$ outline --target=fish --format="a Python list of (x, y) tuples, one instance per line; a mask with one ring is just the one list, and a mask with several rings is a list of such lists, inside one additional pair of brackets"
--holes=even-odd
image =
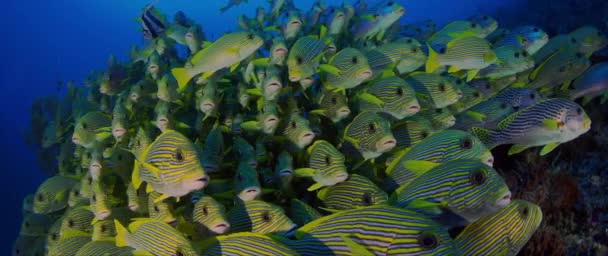
[(222, 14), (231, 8), (235, 6), (237, 6), (241, 4), (241, 2), (248, 3), (248, 0), (229, 0), (229, 1), (226, 6), (223, 7), (219, 9)]
[(146, 213), (146, 212), (148, 208), (148, 204), (147, 206), (148, 199), (145, 192), (141, 191), (141, 189), (135, 189), (132, 183), (128, 184), (126, 195), (127, 193), (127, 205), (130, 210), (137, 213)]
[(543, 218), (543, 214), (541, 208), (536, 204), (523, 200), (513, 200), (510, 204), (497, 213), (489, 216), (483, 217), (465, 227), (463, 231), (453, 240), (459, 247), (464, 255), (496, 254), (507, 255), (516, 255), (531, 238), (534, 233), (539, 227)]
[(23, 220), (20, 227), (19, 234), (21, 236), (44, 236), (47, 234), (50, 227), (56, 220), (58, 217), (52, 215), (31, 213), (23, 216)]
[(488, 35), (493, 33), (498, 27), (498, 23), (496, 19), (488, 15), (476, 15), (468, 18), (467, 20), (478, 24), (482, 27), (484, 33), (482, 34), (484, 38)]
[(300, 200), (293, 198), (290, 204), (290, 212), (289, 216), (298, 226), (302, 226), (310, 222), (322, 217), (322, 216), (316, 209), (304, 202)]
[(76, 253), (75, 256), (100, 255), (105, 255), (128, 256), (133, 254), (134, 249), (130, 247), (120, 247), (116, 246), (115, 238), (110, 238), (103, 240), (97, 240), (91, 241), (82, 246)]
[(219, 70), (230, 66), (233, 71), (240, 62), (252, 54), (261, 47), (263, 42), (261, 38), (254, 33), (242, 32), (234, 32), (223, 36), (204, 49), (198, 52), (191, 58), (190, 62), (193, 66), (190, 68), (174, 68), (170, 71), (178, 82), (178, 87), (182, 92), (188, 83), (194, 76), (202, 73), (201, 79), (205, 79), (209, 77)]
[(464, 36), (448, 42), (444, 48), (439, 49), (439, 54), (431, 47), (429, 47), (429, 55), (426, 64), (426, 72), (431, 73), (441, 66), (450, 65), (448, 72), (452, 73), (461, 70), (467, 70), (467, 81), (470, 81), (475, 78), (479, 70), (497, 62), (496, 54), (491, 48), (490, 44), (484, 39), (474, 36)]
[(279, 206), (259, 200), (251, 200), (238, 204), (227, 213), (227, 219), (230, 224), (230, 232), (251, 232), (260, 234), (279, 233), (289, 232), (297, 226), (285, 215), (284, 210)]
[(589, 55), (603, 48), (608, 45), (608, 37), (598, 29), (595, 27), (586, 25), (588, 26), (582, 26), (571, 32), (568, 34), (573, 38), (575, 38), (580, 45), (577, 50), (586, 54)]
[(459, 249), (450, 237), (446, 229), (421, 214), (408, 210), (386, 205), (382, 205), (344, 211), (323, 217), (309, 223), (295, 231), (296, 240), (281, 240), (292, 249), (304, 255), (329, 254), (375, 255), (380, 254), (392, 255), (409, 254), (459, 254)]
[(188, 29), (184, 37), (185, 37), (185, 43), (188, 47), (190, 54), (192, 54), (198, 52), (202, 49), (202, 45), (205, 39), (205, 35), (200, 25), (193, 25), (188, 28)]
[(401, 18), (405, 13), (405, 8), (396, 1), (388, 0), (381, 1), (372, 7), (366, 10), (364, 14), (361, 15), (361, 21), (356, 25), (354, 37), (355, 41), (364, 40), (375, 38), (379, 40), (383, 39), (386, 30)]
[(482, 141), (470, 133), (458, 130), (444, 130), (435, 133), (408, 149), (404, 149), (397, 152), (388, 164), (386, 168), (386, 173), (387, 177), (382, 187), (388, 191), (392, 190), (410, 183), (423, 172), (428, 169), (427, 162), (431, 162), (440, 163), (458, 159), (476, 159), (484, 163), (489, 166), (493, 166), (494, 158), (491, 152)]
[(432, 47), (442, 47), (446, 46), (449, 42), (461, 37), (470, 36), (474, 36), (480, 38), (485, 38), (489, 34), (487, 30), (477, 22), (465, 20), (457, 20), (449, 23), (436, 32), (427, 40), (428, 44)]
[(511, 193), (503, 178), (491, 167), (475, 159), (460, 159), (438, 164), (420, 175), (408, 184), (398, 188), (395, 192), (395, 206), (406, 208), (421, 212), (439, 220), (446, 227), (458, 225), (455, 221), (451, 220), (446, 223), (439, 215), (449, 212), (455, 214), (463, 219), (465, 224), (473, 222), (483, 217), (493, 215), (508, 205), (511, 201)]
[(309, 121), (297, 113), (292, 113), (286, 121), (287, 122), (284, 128), (283, 134), (289, 142), (299, 149), (303, 149), (311, 143), (315, 139), (315, 134), (311, 130), (309, 125)]
[(269, 59), (269, 63), (272, 64), (281, 66), (285, 65), (286, 58), (288, 57), (289, 51), (289, 50), (286, 45), (285, 40), (284, 38), (280, 37), (275, 37), (272, 41), (272, 46), (270, 49)]
[(33, 212), (37, 214), (46, 214), (56, 212), (66, 208), (68, 205), (69, 192), (74, 185), (79, 181), (73, 178), (61, 176), (54, 176), (45, 180), (38, 188), (34, 196), (33, 208)]
[(431, 122), (433, 129), (438, 130), (442, 130), (450, 128), (455, 125), (456, 119), (452, 112), (447, 108), (438, 108), (436, 109), (426, 110), (419, 112), (419, 116)]
[(126, 88), (128, 77), (124, 66), (121, 64), (112, 56), (108, 59), (108, 67), (105, 71), (100, 78), (99, 92), (104, 95), (112, 96), (117, 94), (121, 92)]
[(396, 142), (390, 130), (390, 124), (387, 120), (375, 113), (364, 111), (355, 117), (350, 124), (346, 127), (343, 139), (355, 146), (362, 155), (364, 159), (371, 159), (379, 157), (380, 155), (393, 149), (396, 144)]
[(162, 196), (157, 192), (152, 192), (148, 194), (147, 203), (148, 209), (147, 209), (149, 217), (154, 220), (163, 222), (173, 226), (177, 221), (172, 204), (163, 199), (159, 201), (157, 200)]
[(11, 255), (15, 256), (24, 255), (45, 255), (45, 237), (29, 236), (18, 236), (14, 242), (11, 249)]
[(514, 113), (497, 124), (498, 129), (495, 131), (477, 127), (472, 127), (472, 132), (486, 144), (488, 148), (493, 148), (499, 145), (506, 144), (513, 144), (508, 153), (510, 155), (518, 153), (530, 147), (543, 146), (540, 155), (545, 155), (551, 152), (560, 144), (570, 141), (590, 130), (591, 120), (582, 107), (568, 99), (558, 98), (543, 101)]
[[(235, 173), (233, 190), (239, 199), (243, 201), (250, 201), (256, 199), (261, 193), (261, 185), (259, 181), (258, 174), (257, 170), (253, 167), (247, 161), (239, 162), (238, 169)], [(257, 166), (257, 160), (256, 163)]]
[(53, 256), (71, 255), (75, 255), (81, 247), (90, 242), (91, 238), (90, 234), (85, 233), (80, 231), (70, 231), (63, 235), (64, 237), (55, 244), (47, 246), (47, 250), (46, 255)]
[(367, 58), (358, 50), (354, 48), (344, 48), (333, 56), (329, 61), (329, 65), (330, 65), (336, 68), (335, 72), (327, 73), (324, 83), (329, 88), (341, 90), (351, 89), (356, 87), (371, 77), (373, 73), (367, 61)]
[(330, 119), (333, 123), (337, 123), (346, 118), (351, 114), (351, 110), (348, 104), (348, 97), (341, 93), (337, 92), (324, 88), (322, 88), (320, 93), (317, 99), (318, 108), (310, 111), (311, 114), (316, 114), (324, 116)]
[(214, 82), (209, 82), (205, 86), (196, 92), (196, 101), (197, 109), (202, 112), (205, 116), (203, 120), (213, 116), (217, 116), (219, 107), (222, 96), (221, 92), (217, 88), (217, 84)]
[(495, 43), (494, 46), (496, 48), (503, 46), (511, 46), (519, 48), (523, 48), (529, 55), (533, 55), (537, 52), (547, 44), (549, 40), (548, 34), (539, 27), (527, 25), (514, 28), (510, 32), (506, 33), (503, 38)]
[(347, 180), (329, 187), (325, 187), (317, 192), (317, 197), (322, 201), (325, 206), (323, 209), (332, 212), (353, 209), (377, 205), (388, 204), (388, 195), (370, 180), (363, 176), (356, 174), (351, 174)]
[(414, 88), (416, 93), (416, 97), (422, 107), (437, 108), (443, 108), (458, 102), (462, 97), (462, 93), (456, 86), (453, 79), (451, 80), (443, 76), (421, 72), (414, 72), (405, 77), (405, 82)]
[(261, 234), (250, 232), (242, 232), (238, 233), (220, 236), (216, 237), (210, 244), (204, 247), (204, 253), (201, 255), (244, 255), (248, 254), (265, 255), (298, 255), (298, 252), (297, 252), (267, 236)]
[(98, 133), (109, 130), (107, 128), (111, 127), (111, 118), (104, 113), (100, 112), (89, 112), (83, 116), (79, 118), (75, 125), (73, 134), (71, 138), (72, 142), (77, 145), (90, 149), (95, 146), (99, 142), (112, 135), (109, 133), (105, 136), (97, 136)]
[(174, 197), (178, 198), (187, 194), (192, 191), (202, 189), (208, 184), (209, 180), (208, 174), (206, 174), (200, 161), (200, 155), (199, 151), (189, 139), (177, 131), (167, 130), (153, 141), (141, 156), (136, 156), (137, 164), (133, 171), (132, 178), (132, 183), (137, 190), (143, 181), (154, 191), (161, 193), (162, 195), (157, 201), (170, 197)]
[(581, 75), (591, 65), (585, 54), (567, 49), (557, 52), (548, 58), (543, 62), (537, 65), (534, 71), (530, 75), (531, 82), (528, 85), (528, 87), (536, 89), (544, 87), (548, 90), (560, 85), (563, 87), (567, 87), (571, 82), (575, 78)]
[(221, 128), (217, 122), (205, 138), (201, 161), (203, 164), (203, 168), (206, 173), (214, 173), (220, 171), (220, 165), (222, 161), (225, 151), (224, 140)]
[(323, 51), (325, 47), (322, 41), (309, 37), (300, 37), (291, 47), (287, 58), (288, 76), (289, 80), (293, 82), (297, 82), (314, 75), (319, 67), (320, 60), (323, 55)]
[(462, 92), (462, 98), (457, 102), (447, 107), (450, 113), (455, 115), (461, 113), (482, 102), (487, 99), (479, 88), (474, 87), (460, 79), (456, 79), (455, 77), (451, 77), (455, 80), (455, 87)]
[(115, 220), (115, 224), (117, 233), (116, 240), (116, 246), (121, 247), (129, 246), (133, 248), (137, 251), (147, 252), (148, 254), (165, 255), (199, 255), (189, 240), (175, 229), (164, 222), (144, 218), (134, 221), (129, 224), (128, 229), (123, 226), (120, 222)]
[(288, 42), (290, 42), (295, 39), (300, 32), (303, 26), (302, 18), (299, 12), (294, 10), (292, 10), (285, 13), (282, 23), (281, 27), (281, 31), (284, 39)]
[(113, 208), (112, 213), (109, 217), (103, 220), (98, 221), (93, 224), (92, 236), (92, 240), (94, 241), (112, 239), (116, 236), (116, 231), (114, 223), (115, 219), (123, 223), (128, 223), (132, 216), (136, 216), (127, 208), (122, 207), (120, 208)]
[(408, 38), (402, 38), (402, 39), (389, 43), (384, 44), (375, 48), (365, 52), (365, 55), (371, 68), (372, 68), (373, 77), (382, 76), (387, 70), (392, 71), (397, 71), (396, 74), (406, 74), (414, 71), (423, 66), (427, 62), (427, 57), (424, 52), (420, 49), (420, 43), (414, 39)]
[(367, 86), (361, 94), (355, 95), (355, 99), (357, 100), (358, 109), (375, 112), (385, 113), (390, 115), (397, 120), (401, 120), (407, 117), (414, 115), (419, 112), (421, 107), (416, 97), (416, 90), (404, 80), (396, 76), (390, 76), (392, 77), (383, 78), (373, 81)]
[(299, 168), (293, 171), (296, 177), (310, 177), (316, 182), (308, 188), (308, 191), (316, 190), (324, 186), (331, 186), (344, 181), (348, 178), (348, 173), (345, 164), (345, 156), (337, 150), (332, 144), (324, 140), (316, 140), (306, 151), (309, 157), (308, 166), (307, 168)]
[(480, 70), (477, 77), (479, 78), (498, 79), (517, 74), (533, 68), (535, 64), (527, 50), (511, 46), (502, 46), (494, 49), (498, 60), (498, 62)]
[(162, 35), (164, 31), (165, 27), (163, 17), (154, 6), (155, 0), (153, 2), (145, 6), (139, 18), (141, 22), (141, 26), (144, 38), (150, 39), (154, 39)]
[(572, 85), (573, 89), (571, 93), (570, 99), (574, 100), (579, 98), (583, 98), (583, 106), (590, 102), (593, 98), (602, 95), (602, 103), (608, 100), (608, 94), (606, 93), (608, 90), (608, 66), (605, 62), (594, 65), (574, 81)]
[(72, 231), (80, 231), (88, 233), (92, 232), (93, 228), (91, 223), (95, 215), (91, 211), (88, 206), (78, 206), (80, 207), (71, 208), (64, 214), (61, 223), (60, 232), (63, 234)]
[(198, 231), (203, 233), (215, 235), (219, 235), (224, 234), (228, 232), (230, 228), (230, 224), (227, 220), (225, 207), (210, 196), (204, 195), (194, 204), (194, 208), (192, 214), (193, 222), (195, 227)]
[(437, 131), (429, 120), (417, 115), (395, 122), (391, 126), (391, 130), (396, 140), (396, 144), (395, 149), (401, 149), (408, 148), (417, 144), (429, 136)]

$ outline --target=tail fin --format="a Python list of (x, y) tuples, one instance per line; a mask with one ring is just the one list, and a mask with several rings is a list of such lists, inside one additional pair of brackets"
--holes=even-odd
[(472, 127), (471, 130), (472, 134), (478, 138), (490, 149), (491, 149), (495, 146), (491, 139), (492, 131), (490, 130), (479, 127)]
[(193, 75), (190, 74), (186, 68), (175, 68), (171, 70), (171, 72), (177, 81), (178, 83), (178, 91), (183, 91), (186, 87), (189, 81), (192, 79)]
[(432, 73), (438, 68), (441, 66), (438, 58), (439, 56), (429, 44), (427, 44), (429, 55), (426, 63), (425, 70), (428, 73)]
[(127, 230), (118, 220), (114, 220), (117, 235), (116, 236), (116, 246), (121, 247), (128, 246), (127, 239), (127, 237), (129, 234)]

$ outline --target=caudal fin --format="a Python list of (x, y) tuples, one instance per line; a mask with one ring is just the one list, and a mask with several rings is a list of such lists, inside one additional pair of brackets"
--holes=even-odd
[(436, 69), (440, 67), (441, 65), (438, 58), (439, 56), (430, 45), (427, 44), (429, 54), (425, 67), (425, 71), (428, 73), (433, 73)]
[(481, 140), (487, 148), (491, 149), (496, 146), (492, 140), (492, 131), (490, 130), (479, 127), (472, 127), (471, 130), (472, 134)]
[(173, 68), (171, 71), (172, 74), (177, 81), (178, 83), (178, 91), (183, 91), (186, 87), (188, 83), (192, 78), (193, 77), (188, 71), (186, 68)]

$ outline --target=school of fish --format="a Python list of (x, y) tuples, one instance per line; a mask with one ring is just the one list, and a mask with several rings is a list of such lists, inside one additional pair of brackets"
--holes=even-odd
[[(509, 156), (536, 147), (542, 156), (589, 131), (592, 123), (584, 108), (593, 101), (608, 101), (608, 63), (591, 63), (590, 56), (608, 44), (606, 34), (586, 24), (568, 34), (550, 36), (535, 25), (505, 28), (493, 17), (481, 15), (453, 21), (439, 28), (431, 21), (406, 25), (399, 21), (407, 14), (402, 2), (386, 0), (371, 4), (363, 0), (331, 6), (316, 0), (309, 11), (300, 10), (289, 0), (269, 0), (269, 6), (259, 6), (251, 18), (241, 14), (236, 21), (238, 29), (208, 41), (202, 27), (180, 11), (170, 21), (151, 4), (144, 7), (138, 19), (146, 44), (133, 47), (126, 62), (110, 56), (106, 70), (91, 72), (82, 85), (67, 83), (63, 97), (45, 97), (32, 103), (30, 129), (24, 136), (27, 142), (35, 147), (49, 177), (23, 203), (21, 229), (12, 249), (12, 255), (438, 255), (517, 255), (542, 223), (542, 211), (535, 203), (514, 198), (503, 177), (494, 168), (493, 148), (507, 143)], [(229, 0), (221, 12), (247, 1)], [(452, 228), (464, 228), (460, 233), (451, 234)]]

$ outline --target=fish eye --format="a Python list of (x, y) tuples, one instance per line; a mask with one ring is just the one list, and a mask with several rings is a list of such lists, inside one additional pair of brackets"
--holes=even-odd
[(561, 66), (559, 69), (559, 72), (563, 72), (562, 73), (566, 71), (566, 67), (565, 66)]
[(443, 109), (439, 108), (440, 109), (436, 109), (433, 111), (437, 114), (439, 114), (443, 113)]
[(439, 84), (439, 91), (444, 92), (446, 91), (446, 85), (444, 84)]
[(571, 43), (576, 44), (577, 42), (576, 38), (572, 37), (571, 39)]
[(534, 32), (539, 32), (539, 28), (535, 27), (533, 29)]
[(184, 254), (178, 249), (176, 252), (176, 256), (184, 256)]
[(297, 126), (295, 121), (292, 121), (290, 124), (293, 129), (295, 129)]
[(154, 207), (154, 211), (157, 212), (159, 212), (159, 210), (158, 206), (155, 205)]
[[(406, 41), (408, 44), (413, 42), (413, 40), (411, 39), (407, 39), (407, 41)], [(430, 24), (427, 24), (427, 26), (430, 26)]]
[(423, 131), (424, 132), (421, 132), (420, 136), (423, 138), (429, 137), (427, 136), (429, 135), (427, 131)]
[(486, 181), (487, 177), (484, 171), (480, 170), (477, 170), (471, 174), (469, 178), (471, 183), (476, 186), (482, 185)]
[(487, 16), (483, 16), (482, 18), (483, 20), (487, 20), (490, 18)]
[(270, 222), (271, 218), (270, 213), (267, 211), (265, 211), (261, 214), (263, 215), (261, 216), (263, 221), (266, 222)]
[(331, 99), (331, 103), (334, 105), (337, 104), (337, 98), (336, 97), (332, 97)]
[(331, 14), (333, 14), (335, 11), (334, 7), (333, 9), (332, 7), (329, 12)]
[(514, 111), (518, 111), (519, 110), (519, 106), (514, 106), (512, 107)]
[(390, 6), (388, 7), (393, 6), (394, 2), (390, 1), (387, 3), (387, 6)]
[(26, 228), (29, 228), (30, 225), (29, 222), (25, 222), (24, 225)]
[(520, 53), (519, 52), (515, 52), (514, 55), (515, 58), (519, 58), (520, 57)]
[(298, 65), (302, 65), (303, 64), (303, 60), (302, 57), (298, 56), (297, 58), (296, 56), (296, 62)]
[(236, 175), (238, 176), (236, 177), (238, 181), (242, 181), (243, 179), (242, 175), (240, 173)]
[(531, 97), (529, 98), (534, 100), (536, 97), (537, 96), (533, 93), (531, 93), (529, 97)]
[(253, 33), (249, 33), (247, 36), (247, 37), (249, 40), (253, 40), (255, 36), (254, 35)]
[(87, 185), (91, 185), (92, 183), (92, 177), (88, 177), (87, 180)]
[(80, 194), (80, 191), (77, 189), (73, 191), (73, 195), (76, 196)]
[(417, 53), (418, 51), (418, 49), (416, 48), (414, 48), (410, 51), (413, 53)]
[(351, 62), (351, 63), (356, 64), (358, 63), (358, 59), (356, 56), (352, 57)]
[(437, 237), (433, 234), (428, 232), (422, 232), (418, 238), (419, 245), (426, 249), (433, 249), (437, 247), (438, 245), (438, 241)]
[(482, 95), (478, 92), (474, 92), (473, 95), (474, 98), (477, 98), (481, 96)]
[(471, 28), (476, 28), (477, 26), (477, 24), (475, 23), (471, 23)]
[(116, 158), (120, 161), (122, 161), (123, 160), (122, 155), (120, 155)]
[(92, 201), (97, 201), (96, 195), (93, 194), (92, 197)]
[(184, 157), (183, 153), (180, 149), (176, 149), (175, 153), (174, 154), (174, 159), (178, 162), (182, 162), (184, 161)]
[(102, 233), (106, 231), (106, 226), (107, 225), (103, 224), (100, 226), (100, 230)]
[(375, 125), (372, 123), (370, 123), (368, 127), (369, 132), (371, 133), (375, 133), (376, 129)]
[(584, 56), (584, 54), (580, 52), (577, 52), (576, 55), (577, 58), (583, 58)]
[(82, 123), (82, 127), (83, 129), (87, 129), (88, 127), (89, 126), (85, 123)]
[(522, 50), (522, 54), (524, 57), (528, 57), (529, 56), (528, 52), (524, 50), (523, 52)]
[(331, 163), (331, 160), (329, 156), (326, 156), (325, 158), (325, 162), (328, 167)]
[(507, 107), (507, 103), (501, 103), (501, 105), (499, 107), (502, 109), (506, 109)]
[(443, 46), (442, 48), (439, 49), (439, 51), (441, 54), (445, 54), (446, 50)]
[(463, 139), (462, 139), (460, 143), (461, 148), (464, 149), (471, 149), (473, 144), (473, 142), (470, 137), (469, 139), (468, 137)]
[(87, 158), (91, 159), (89, 158), (92, 158), (92, 153), (88, 152), (90, 153), (87, 153), (86, 157), (87, 155)]
[(396, 94), (399, 96), (403, 96), (403, 89), (401, 88), (397, 88)]
[(203, 206), (202, 211), (204, 215), (208, 215), (209, 211), (208, 213), (208, 209), (207, 206)]
[(596, 33), (598, 37), (601, 37), (602, 35), (603, 34), (599, 31), (596, 32), (598, 33)]
[(58, 234), (57, 233), (53, 233), (51, 236), (51, 240), (57, 240), (58, 236)]
[(577, 115), (582, 115), (583, 112), (581, 108), (577, 108), (576, 111)]
[(523, 207), (519, 209), (521, 210), (519, 212), (523, 218), (527, 218), (529, 214), (529, 208), (526, 206)]
[(44, 196), (42, 194), (38, 194), (37, 199), (39, 201), (44, 201)]
[(68, 227), (73, 227), (74, 225), (74, 221), (71, 219), (69, 219), (68, 222)]
[(363, 194), (362, 199), (363, 204), (367, 206), (371, 206), (372, 204), (371, 194), (368, 192), (367, 192)]
[(374, 14), (373, 17), (375, 19), (376, 19), (381, 15), (377, 14)]

